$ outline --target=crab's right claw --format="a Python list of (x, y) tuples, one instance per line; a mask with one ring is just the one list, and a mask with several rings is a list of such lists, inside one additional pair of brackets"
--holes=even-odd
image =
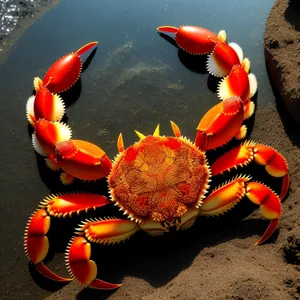
[(201, 55), (211, 53), (219, 41), (226, 39), (226, 34), (222, 31), (218, 36), (209, 30), (198, 26), (181, 26), (178, 28), (170, 26), (161, 26), (156, 29), (161, 33), (167, 35), (176, 40), (178, 46), (188, 53), (196, 55)]
[(177, 31), (178, 33), (178, 28), (171, 26), (161, 26), (157, 28), (157, 30), (158, 32), (169, 36), (175, 40), (176, 36)]

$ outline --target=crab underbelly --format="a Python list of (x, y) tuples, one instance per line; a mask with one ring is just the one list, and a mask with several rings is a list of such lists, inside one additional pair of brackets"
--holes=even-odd
[(108, 181), (112, 199), (132, 220), (139, 221), (151, 220), (157, 222), (171, 221), (184, 215), (189, 208), (195, 208), (200, 206), (204, 195), (207, 191), (210, 174), (210, 170), (204, 152), (200, 151), (194, 144), (184, 138), (153, 136), (149, 136), (136, 143), (119, 154), (115, 160)]

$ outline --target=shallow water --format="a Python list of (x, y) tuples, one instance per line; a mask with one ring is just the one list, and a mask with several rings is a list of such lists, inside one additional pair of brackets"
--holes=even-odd
[[(151, 134), (159, 122), (162, 134), (171, 134), (169, 119), (180, 125), (183, 134), (193, 138), (195, 134), (195, 129), (201, 117), (208, 109), (219, 101), (216, 94), (216, 81), (206, 73), (204, 59), (192, 58), (180, 51), (156, 32), (156, 27), (163, 25), (178, 26), (182, 24), (203, 26), (215, 32), (225, 28), (229, 41), (237, 42), (243, 49), (245, 56), (250, 58), (252, 72), (257, 76), (259, 87), (257, 98), (257, 107), (261, 108), (275, 102), (266, 71), (263, 50), (263, 37), (264, 25), (273, 1), (227, 0), (226, 4), (217, 0), (205, 1), (193, 0), (181, 1), (177, 0), (171, 1), (96, 1), (64, 0), (31, 26), (14, 46), (9, 56), (0, 68), (1, 133), (2, 141), (0, 161), (1, 165), (1, 220), (2, 246), (0, 257), (2, 264), (1, 272), (6, 275), (1, 280), (3, 299), (38, 299), (50, 293), (44, 285), (42, 289), (32, 280), (23, 251), (23, 233), (28, 217), (36, 207), (39, 201), (49, 193), (67, 190), (58, 183), (57, 174), (46, 171), (32, 149), (25, 113), (26, 100), (32, 94), (32, 80), (34, 76), (42, 76), (54, 61), (68, 52), (75, 51), (81, 46), (90, 41), (97, 40), (99, 44), (88, 66), (84, 71), (80, 81), (65, 98), (67, 102), (66, 120), (73, 130), (73, 137), (88, 140), (99, 145), (112, 157), (117, 153), (115, 144), (119, 131), (123, 132), (126, 146), (137, 140), (133, 130), (136, 129), (146, 134)], [(64, 266), (55, 265), (58, 270), (62, 270)]]

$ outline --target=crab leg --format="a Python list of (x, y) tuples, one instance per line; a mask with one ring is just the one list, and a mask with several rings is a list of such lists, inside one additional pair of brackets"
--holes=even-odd
[(236, 43), (228, 44), (223, 42), (217, 44), (214, 49), (212, 53), (208, 56), (207, 63), (207, 69), (209, 73), (217, 77), (223, 77), (229, 74), (231, 70), (234, 65), (238, 65), (241, 63), (241, 59), (243, 55), (242, 49)]
[(55, 94), (63, 92), (67, 90), (76, 83), (77, 80), (79, 79), (82, 68), (82, 61), (80, 56), (98, 44), (98, 42), (90, 42), (82, 47), (74, 53), (73, 52), (62, 57), (55, 62), (49, 69), (42, 80), (36, 76), (34, 79), (34, 89), (38, 92), (42, 86), (47, 87), (49, 91)]
[(232, 138), (237, 135), (241, 135), (242, 138), (245, 134), (245, 128), (242, 124), (244, 117), (244, 109), (242, 100), (238, 97), (232, 97), (219, 103), (210, 109), (203, 117), (199, 123), (197, 129), (197, 133), (195, 141), (196, 146), (205, 151), (210, 149), (214, 149), (226, 143)]
[(31, 96), (27, 101), (26, 110), (27, 118), (29, 122), (34, 127), (36, 122), (40, 119), (45, 119), (49, 121), (60, 121), (64, 115), (65, 109), (65, 105), (62, 99), (59, 95), (53, 94), (45, 87), (41, 86), (35, 96)]
[(264, 217), (271, 220), (271, 221), (267, 229), (261, 238), (255, 243), (258, 245), (264, 242), (272, 235), (276, 228), (278, 223), (278, 220), (281, 214), (281, 205), (279, 197), (269, 188), (263, 184), (256, 182), (250, 182), (250, 177), (237, 177), (230, 182), (216, 189), (204, 200), (199, 213), (200, 216), (213, 216), (222, 214), (228, 211), (233, 207), (245, 196), (252, 202), (255, 204), (260, 205), (261, 212)]
[(48, 156), (54, 153), (56, 144), (63, 141), (71, 139), (72, 132), (68, 125), (58, 122), (50, 122), (44, 119), (39, 119), (35, 125), (35, 131), (32, 136), (32, 140), (33, 146), (36, 152), (43, 156)]
[(106, 290), (118, 288), (122, 284), (115, 284), (106, 282), (96, 278), (97, 274), (97, 268), (96, 263), (92, 260), (90, 260), (91, 252), (91, 242), (106, 244), (118, 243), (127, 239), (140, 229), (136, 223), (130, 220), (120, 219), (108, 219), (106, 220), (90, 221), (88, 220), (81, 225), (79, 229), (79, 234), (84, 235), (75, 237), (70, 241), (66, 255), (66, 260), (70, 274), (80, 283), (83, 285), (98, 289)]
[(288, 190), (290, 182), (290, 178), (288, 172), (288, 166), (286, 161), (281, 154), (271, 147), (265, 145), (259, 144), (253, 141), (246, 141), (241, 145), (231, 150), (220, 157), (213, 163), (211, 167), (211, 171), (213, 176), (224, 172), (238, 166), (242, 167), (247, 165), (254, 160), (257, 164), (265, 166), (266, 171), (273, 177), (283, 177), (282, 189), (281, 190), (280, 199), (284, 198)]
[(109, 204), (110, 202), (106, 197), (94, 194), (67, 194), (63, 195), (50, 195), (42, 201), (38, 210), (33, 213), (27, 224), (24, 237), (24, 244), (26, 255), (30, 261), (34, 264), (39, 273), (52, 280), (62, 282), (67, 282), (73, 280), (70, 278), (64, 278), (54, 273), (45, 266), (43, 262), (48, 253), (49, 245), (48, 237), (46, 236), (50, 227), (50, 216), (55, 217), (65, 217), (69, 216), (71, 217), (74, 212), (78, 214), (82, 211), (87, 211), (88, 209), (100, 207)]
[(56, 144), (55, 150), (55, 154), (50, 156), (50, 158), (54, 164), (65, 172), (62, 174), (61, 179), (64, 184), (68, 184), (72, 182), (72, 179), (77, 178), (84, 180), (95, 180), (100, 179), (108, 175), (110, 171), (112, 165), (111, 161), (103, 150), (97, 146), (89, 142), (84, 141), (80, 140), (67, 140)]

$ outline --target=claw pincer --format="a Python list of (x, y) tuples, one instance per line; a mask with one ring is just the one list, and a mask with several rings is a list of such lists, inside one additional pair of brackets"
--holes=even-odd
[(80, 55), (86, 52), (99, 43), (97, 42), (90, 42), (79, 49), (75, 52), (66, 55), (56, 61), (49, 69), (42, 80), (37, 77), (34, 80), (34, 86), (36, 91), (39, 91), (40, 86), (44, 86), (48, 88), (48, 90), (55, 94), (63, 92), (69, 89), (73, 85), (74, 85), (79, 78), (82, 68), (82, 61)]
[(178, 28), (170, 26), (161, 26), (157, 28), (158, 32), (174, 37), (179, 47), (189, 53), (197, 55), (206, 54), (212, 52), (215, 46), (222, 38), (218, 36), (209, 30), (201, 27), (195, 26), (181, 26)]

